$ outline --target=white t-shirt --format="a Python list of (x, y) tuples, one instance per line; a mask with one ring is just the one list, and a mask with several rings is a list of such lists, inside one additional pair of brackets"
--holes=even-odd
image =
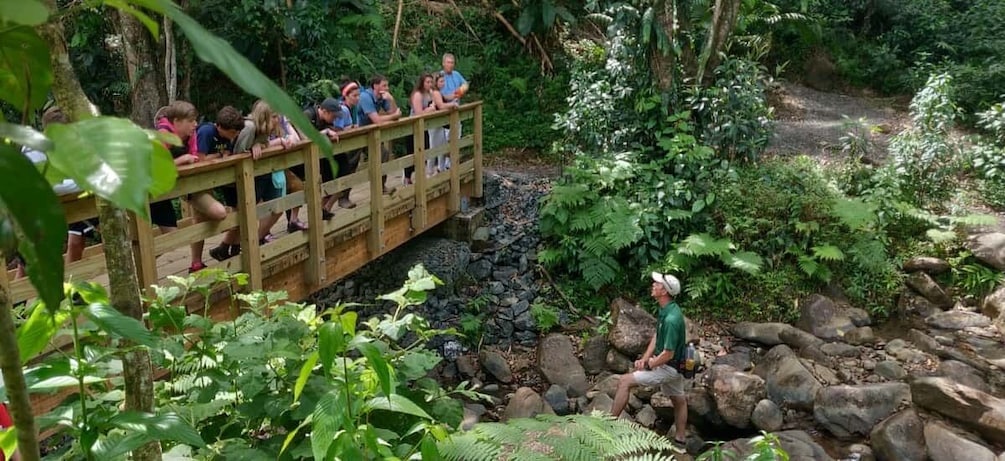
[[(82, 192), (82, 189), (71, 179), (62, 179), (62, 182), (53, 185), (53, 189), (58, 195), (62, 195)], [(43, 152), (25, 147), (22, 147), (22, 153), (36, 165), (46, 162), (47, 160), (46, 154)]]

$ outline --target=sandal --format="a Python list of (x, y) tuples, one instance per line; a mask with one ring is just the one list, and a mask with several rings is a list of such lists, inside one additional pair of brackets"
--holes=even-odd
[(273, 235), (270, 233), (263, 238), (259, 240), (259, 244), (261, 245), (265, 245), (276, 240), (277, 238)]
[(292, 221), (288, 223), (287, 230), (290, 233), (294, 233), (300, 231), (304, 231), (308, 230), (308, 225), (301, 221)]
[(198, 262), (196, 263), (192, 263), (189, 268), (188, 271), (189, 274), (193, 274), (197, 272), (207, 268), (207, 266), (202, 262)]
[(335, 215), (334, 213), (328, 210), (323, 209), (322, 212), (322, 218), (327, 221), (332, 219)]
[(223, 261), (240, 254), (241, 250), (240, 245), (234, 244), (222, 244), (209, 250), (209, 255), (218, 261)]

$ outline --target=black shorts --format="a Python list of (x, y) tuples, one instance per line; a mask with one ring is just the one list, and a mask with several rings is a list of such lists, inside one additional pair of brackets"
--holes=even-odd
[(222, 203), (227, 206), (234, 208), (238, 207), (238, 199), (237, 188), (235, 184), (230, 184), (216, 188), (222, 200)]
[(97, 218), (71, 223), (68, 226), (68, 233), (70, 234), (84, 236), (93, 234), (97, 229), (99, 222)]
[[(359, 159), (358, 155), (355, 156), (356, 160), (356, 165), (351, 164), (349, 153), (335, 155), (334, 158), (338, 168), (338, 174), (336, 175), (328, 158), (323, 155), (320, 159), (320, 170), (322, 182), (328, 182), (333, 180), (337, 177), (342, 177), (347, 175), (354, 171)], [(297, 165), (289, 169), (296, 177), (303, 181), (306, 175), (304, 165)]]
[(150, 212), (151, 222), (155, 225), (162, 227), (177, 227), (177, 222), (178, 220), (172, 200), (166, 200), (150, 204)]

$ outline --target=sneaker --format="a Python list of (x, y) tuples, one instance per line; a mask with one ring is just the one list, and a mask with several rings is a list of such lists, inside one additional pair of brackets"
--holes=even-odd
[(232, 257), (240, 253), (240, 245), (234, 245), (222, 244), (218, 246), (209, 250), (209, 255), (218, 261), (223, 261)]
[(328, 210), (323, 209), (322, 212), (322, 216), (323, 220), (331, 220), (335, 215), (334, 213)]
[(352, 202), (347, 196), (339, 199), (337, 203), (339, 207), (343, 208), (344, 209), (352, 209), (356, 207), (356, 203)]
[(267, 234), (266, 234), (264, 238), (260, 239), (259, 244), (261, 245), (265, 245), (274, 241), (277, 239), (273, 234), (269, 233)]
[(308, 230), (308, 225), (301, 221), (292, 221), (288, 223), (287, 230), (291, 234), (296, 232)]
[(204, 263), (200, 262), (195, 262), (197, 263), (192, 263), (188, 271), (189, 274), (193, 274), (197, 272), (207, 268), (207, 267)]

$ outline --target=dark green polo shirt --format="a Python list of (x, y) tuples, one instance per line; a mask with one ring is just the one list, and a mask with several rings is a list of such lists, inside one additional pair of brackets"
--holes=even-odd
[(686, 328), (683, 315), (679, 307), (675, 302), (671, 301), (661, 308), (658, 315), (658, 319), (656, 341), (653, 356), (657, 356), (665, 350), (669, 350), (673, 351), (673, 358), (671, 363), (684, 359), (686, 344)]

